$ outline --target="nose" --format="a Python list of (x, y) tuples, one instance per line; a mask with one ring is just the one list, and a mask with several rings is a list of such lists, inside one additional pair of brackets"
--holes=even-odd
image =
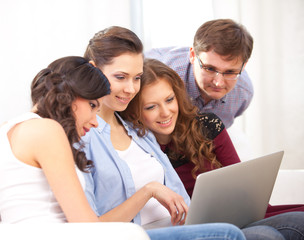
[(132, 79), (130, 79), (126, 84), (126, 86), (124, 90), (124, 91), (128, 93), (133, 93), (131, 94), (135, 93), (135, 89), (134, 84)]
[(160, 112), (161, 117), (165, 117), (169, 116), (170, 112), (169, 108), (168, 107), (163, 105), (162, 107), (161, 105)]
[(95, 128), (98, 127), (97, 115), (95, 114), (94, 113), (90, 122), (91, 126)]
[(216, 76), (214, 77), (213, 82), (214, 83), (216, 87), (222, 87), (224, 84), (224, 75), (223, 77), (222, 73), (217, 72)]

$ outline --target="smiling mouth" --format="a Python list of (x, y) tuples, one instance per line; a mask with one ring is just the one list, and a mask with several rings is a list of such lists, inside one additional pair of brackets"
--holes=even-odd
[(124, 98), (117, 96), (115, 97), (120, 101), (118, 102), (125, 103), (123, 104), (129, 103), (130, 99), (131, 98)]
[(84, 132), (84, 136), (87, 132), (89, 132), (90, 129), (89, 129), (85, 127), (83, 127)]
[(169, 119), (165, 121), (162, 121), (156, 122), (162, 126), (167, 126), (171, 124), (172, 120), (172, 118)]

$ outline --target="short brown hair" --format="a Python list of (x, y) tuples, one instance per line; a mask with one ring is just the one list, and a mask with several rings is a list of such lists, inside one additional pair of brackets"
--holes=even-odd
[(198, 54), (201, 52), (207, 52), (213, 50), (218, 54), (227, 58), (227, 60), (231, 60), (235, 58), (241, 58), (243, 62), (247, 62), (251, 55), (253, 47), (253, 38), (245, 28), (245, 27), (237, 23), (230, 19), (219, 19), (206, 22), (199, 27), (194, 37), (193, 47), (196, 54)]

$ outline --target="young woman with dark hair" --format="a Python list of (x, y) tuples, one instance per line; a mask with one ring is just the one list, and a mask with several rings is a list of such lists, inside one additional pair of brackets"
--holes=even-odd
[(2, 155), (0, 163), (0, 213), (2, 222), (7, 223), (40, 222), (75, 222), (98, 221), (97, 217), (92, 210), (86, 198), (82, 188), (84, 181), (81, 171), (87, 171), (92, 166), (92, 162), (88, 160), (80, 147), (76, 149), (72, 146), (79, 142), (81, 137), (85, 135), (92, 127), (97, 127), (96, 114), (101, 104), (100, 98), (110, 93), (109, 82), (102, 72), (82, 57), (65, 57), (55, 61), (38, 73), (32, 82), (31, 91), (33, 106), (31, 111), (7, 122), (0, 128), (0, 148)]

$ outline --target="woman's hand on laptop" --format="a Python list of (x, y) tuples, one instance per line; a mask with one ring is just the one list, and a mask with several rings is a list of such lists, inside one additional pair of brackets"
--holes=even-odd
[(165, 207), (169, 212), (171, 216), (171, 221), (172, 225), (178, 225), (176, 224), (182, 225), (185, 223), (186, 215), (187, 217), (188, 207), (184, 200), (182, 196), (176, 193), (169, 188), (162, 184), (158, 182), (152, 182), (148, 184), (147, 183), (147, 187), (151, 188), (152, 192), (152, 197), (153, 197)]

